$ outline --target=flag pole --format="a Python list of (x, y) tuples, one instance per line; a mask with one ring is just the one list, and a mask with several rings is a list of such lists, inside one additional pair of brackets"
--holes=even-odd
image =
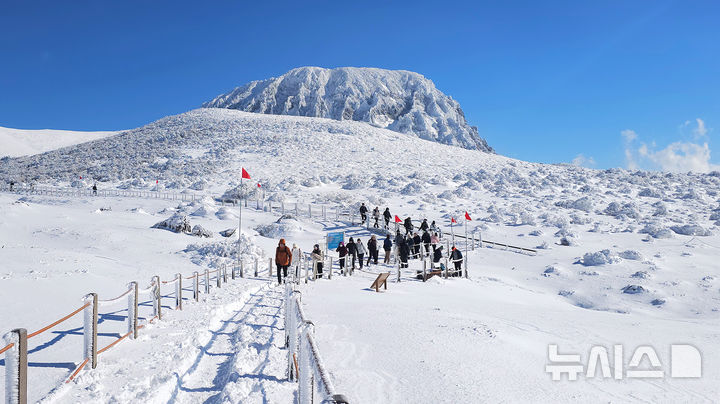
[(239, 210), (239, 216), (238, 237), (237, 258), (237, 262), (238, 268), (240, 265), (240, 254), (241, 250), (240, 243), (241, 230), (242, 218), (242, 210), (243, 182), (242, 174), (241, 173), (240, 195), (239, 202), (238, 200)]
[(465, 249), (464, 263), (465, 269), (465, 278), (469, 277), (468, 276), (467, 266), (468, 254), (468, 235), (467, 231), (468, 215), (466, 211), (465, 216), (466, 214), (465, 227), (465, 238), (466, 242)]

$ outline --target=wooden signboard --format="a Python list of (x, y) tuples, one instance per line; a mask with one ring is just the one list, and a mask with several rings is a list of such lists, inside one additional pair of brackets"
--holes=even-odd
[(374, 288), (376, 289), (376, 292), (379, 292), (379, 288), (384, 285), (384, 289), (387, 290), (387, 280), (390, 275), (390, 271), (385, 273), (380, 273), (371, 286), (371, 289)]

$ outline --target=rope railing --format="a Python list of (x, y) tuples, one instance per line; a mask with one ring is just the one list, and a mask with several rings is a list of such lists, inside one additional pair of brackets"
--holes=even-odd
[(294, 290), (294, 283), (288, 282), (285, 289), (285, 324), (287, 356), (287, 376), (289, 380), (298, 382), (298, 404), (312, 404), (317, 396), (322, 403), (348, 404), (348, 400), (344, 396), (337, 394), (320, 354), (317, 344), (313, 338), (314, 324), (306, 317), (299, 298), (300, 292)]
[[(205, 292), (210, 293), (210, 274), (216, 274), (215, 278), (217, 288), (227, 281), (227, 266), (223, 266), (212, 271), (207, 269), (202, 273), (196, 272), (186, 277), (178, 273), (172, 280), (162, 281), (159, 276), (154, 276), (148, 287), (139, 290), (137, 282), (131, 282), (127, 290), (120, 295), (111, 299), (99, 300), (97, 293), (90, 293), (83, 298), (84, 304), (67, 315), (30, 334), (23, 329), (15, 329), (4, 338), (8, 344), (0, 349), (0, 354), (5, 354), (6, 380), (6, 403), (12, 404), (25, 402), (27, 395), (27, 340), (39, 335), (64, 322), (84, 311), (83, 339), (84, 343), (84, 358), (70, 374), (65, 383), (73, 381), (81, 371), (89, 365), (93, 370), (98, 366), (97, 357), (126, 339), (136, 339), (139, 330), (156, 320), (162, 320), (162, 299), (169, 296), (163, 296), (161, 288), (164, 285), (175, 285), (175, 290), (171, 297), (175, 300), (175, 310), (182, 310), (182, 279), (191, 280), (194, 300), (199, 301), (200, 290), (198, 281), (202, 275), (205, 279)], [(121, 301), (123, 298), (127, 298), (127, 331), (103, 347), (98, 347), (99, 308)], [(140, 295), (151, 294), (152, 306), (152, 317), (139, 324)], [(234, 280), (235, 267), (231, 268)]]

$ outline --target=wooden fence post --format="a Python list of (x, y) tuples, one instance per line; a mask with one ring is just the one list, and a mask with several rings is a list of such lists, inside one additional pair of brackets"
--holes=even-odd
[(138, 319), (138, 283), (134, 281), (130, 283), (131, 292), (128, 296), (128, 332), (131, 333), (131, 338), (136, 339), (138, 335), (137, 327)]
[(28, 365), (27, 360), (27, 330), (21, 328), (12, 330), (9, 334), (8, 342), (15, 345), (7, 351), (5, 355), (5, 402), (8, 404), (27, 404), (27, 369)]
[(330, 280), (332, 276), (333, 260), (332, 256), (331, 258), (330, 256), (329, 262), (328, 275), (328, 279)]
[(95, 293), (90, 293), (83, 298), (87, 303), (91, 303), (84, 309), (84, 357), (90, 360), (91, 368), (94, 369), (97, 367), (97, 342), (98, 308), (98, 295)]
[(153, 305), (154, 309), (154, 315), (157, 316), (158, 320), (161, 320), (162, 313), (161, 312), (161, 297), (162, 299), (161, 290), (161, 284), (159, 276), (155, 276), (155, 286), (153, 295), (154, 297), (154, 301)]
[(207, 268), (206, 267), (204, 277), (204, 281), (205, 293), (208, 294), (210, 293), (209, 274), (209, 269)]
[(426, 271), (427, 261), (423, 259), (422, 264), (423, 262), (423, 282), (427, 281), (426, 280), (426, 275), (427, 277)]
[(235, 280), (235, 271), (236, 273), (235, 269), (236, 269), (235, 265), (232, 265), (231, 268), (231, 280)]
[(179, 272), (176, 276), (177, 280), (175, 284), (176, 309), (182, 310), (182, 276)]
[(244, 278), (244, 261), (241, 260), (240, 263), (240, 277), (243, 278)]
[(273, 275), (272, 272), (272, 258), (269, 258), (269, 276), (271, 279)]
[(257, 277), (258, 277), (258, 259), (256, 256), (254, 266), (254, 276)]
[(196, 302), (199, 301), (199, 278), (198, 280), (199, 275), (197, 271), (195, 271), (193, 275), (194, 275), (193, 284), (193, 297)]
[(219, 289), (221, 286), (221, 273), (222, 269), (221, 268), (217, 268), (215, 274), (216, 272), (216, 285)]

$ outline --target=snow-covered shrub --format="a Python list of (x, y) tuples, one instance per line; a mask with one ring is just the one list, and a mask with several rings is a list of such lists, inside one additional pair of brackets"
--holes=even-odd
[(184, 214), (177, 213), (167, 219), (159, 222), (152, 226), (152, 228), (164, 229), (172, 231), (178, 233), (191, 233), (191, 226), (188, 219)]
[(636, 219), (640, 217), (639, 212), (635, 204), (631, 202), (620, 205), (618, 202), (611, 202), (608, 206), (604, 211), (605, 214), (611, 216), (622, 219), (622, 218), (627, 217)]
[(647, 234), (657, 239), (661, 239), (672, 238), (673, 234), (671, 230), (657, 223), (647, 223), (644, 228), (638, 232), (642, 234)]
[(606, 249), (597, 252), (584, 254), (584, 255), (581, 261), (582, 265), (587, 266), (597, 266), (616, 263), (621, 260), (619, 256), (612, 254), (610, 250)]
[(664, 196), (659, 190), (650, 188), (643, 188), (638, 194), (638, 196), (643, 197), (661, 198)]
[(548, 277), (552, 275), (561, 275), (561, 271), (559, 267), (552, 265), (550, 265), (545, 268), (541, 276)]
[(205, 228), (200, 225), (196, 225), (191, 229), (191, 234), (195, 236), (209, 238), (213, 237), (213, 235), (211, 231)]
[(423, 185), (418, 181), (413, 181), (409, 183), (400, 191), (400, 192), (405, 195), (412, 195), (421, 193), (424, 189)]
[(456, 200), (456, 196), (449, 190), (447, 190), (437, 195), (438, 200), (439, 199), (443, 199), (448, 201), (452, 201)]
[(639, 285), (628, 285), (623, 288), (622, 289), (623, 293), (630, 294), (641, 294), (647, 292), (647, 290), (641, 286)]
[(621, 258), (629, 260), (642, 261), (643, 257), (642, 256), (638, 251), (634, 250), (627, 250), (623, 251), (618, 254)]
[(665, 204), (659, 201), (652, 205), (656, 208), (653, 214), (653, 216), (663, 216), (667, 215), (668, 211), (668, 210)]
[(208, 182), (204, 180), (200, 180), (193, 183), (193, 184), (189, 186), (190, 189), (199, 191), (203, 190), (207, 188)]
[(292, 234), (304, 231), (303, 227), (300, 224), (292, 215), (286, 214), (282, 216), (275, 222), (268, 225), (260, 225), (255, 228), (261, 236), (272, 238), (278, 238), (288, 236)]
[(710, 236), (713, 234), (708, 230), (704, 229), (702, 226), (695, 224), (685, 224), (687, 225), (675, 226), (671, 226), (670, 229), (678, 234), (692, 236)]
[(632, 278), (646, 279), (648, 279), (651, 277), (649, 273), (646, 271), (638, 271), (631, 275)]
[(544, 234), (542, 230), (538, 229), (534, 230), (528, 233), (530, 236), (540, 236)]
[(555, 203), (556, 206), (565, 208), (570, 209), (575, 209), (587, 212), (591, 212), (593, 208), (593, 204), (589, 197), (586, 196), (573, 201), (559, 201)]

